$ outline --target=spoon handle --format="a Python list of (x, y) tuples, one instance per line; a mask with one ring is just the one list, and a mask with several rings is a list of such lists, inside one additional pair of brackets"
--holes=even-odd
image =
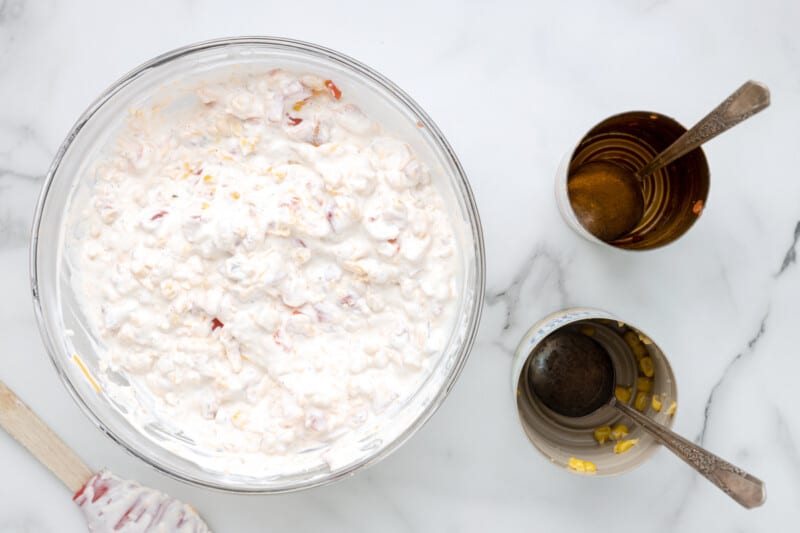
[(675, 160), (760, 111), (769, 106), (770, 102), (770, 93), (766, 86), (758, 82), (748, 81), (739, 88), (717, 107), (663, 151), (635, 174), (639, 179), (643, 178)]
[(764, 482), (680, 436), (636, 410), (625, 404), (615, 401), (614, 406), (632, 419), (661, 443), (745, 508), (753, 508), (762, 505), (767, 497)]

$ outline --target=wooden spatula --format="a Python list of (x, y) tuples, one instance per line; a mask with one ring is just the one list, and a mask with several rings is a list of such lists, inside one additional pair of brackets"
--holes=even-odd
[(0, 380), (0, 426), (26, 448), (59, 479), (63, 482), (74, 495), (73, 499), (83, 512), (90, 532), (99, 533), (122, 532), (126, 533), (153, 532), (210, 533), (209, 529), (193, 508), (154, 489), (144, 487), (133, 481), (120, 479), (106, 470), (93, 473), (59, 437)]

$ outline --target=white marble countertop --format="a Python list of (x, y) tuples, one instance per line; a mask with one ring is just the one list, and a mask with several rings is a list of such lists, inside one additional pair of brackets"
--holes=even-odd
[[(611, 2), (407, 2), (379, 8), (378, 3), (320, 2), (75, 2), (0, 0), (0, 335), (3, 353), (0, 374), (93, 468), (105, 466), (195, 504), (216, 532), (419, 531), (791, 531), (800, 519), (800, 397), (797, 393), (800, 268), (795, 257), (800, 229), (798, 122), (800, 115), (800, 4), (795, 0), (748, 2), (669, 0), (618, 0)], [(406, 89), (437, 121), (460, 156), (473, 185), (484, 224), (488, 258), (487, 303), (477, 343), (459, 383), (438, 413), (410, 442), (382, 463), (346, 481), (297, 494), (268, 497), (238, 497), (185, 486), (160, 474), (123, 452), (84, 417), (59, 381), (40, 340), (33, 316), (28, 278), (27, 245), (35, 199), (52, 156), (76, 117), (101, 90), (130, 68), (163, 51), (206, 38), (247, 34), (281, 35), (321, 43), (367, 62)], [(511, 352), (528, 325), (553, 310), (578, 305), (607, 309), (647, 330), (670, 356), (682, 398), (675, 429), (765, 480), (769, 495), (765, 507), (746, 512), (663, 449), (638, 470), (617, 478), (584, 479), (552, 467), (533, 450), (517, 426), (509, 385)], [(640, 108), (657, 110), (692, 123), (749, 77), (767, 83), (772, 91), (773, 107), (705, 148), (714, 180), (703, 219), (679, 243), (659, 251), (634, 255), (610, 252), (580, 239), (558, 218), (551, 183), (560, 157), (592, 123), (615, 112)], [(86, 530), (64, 487), (4, 433), (0, 433), (0, 533), (77, 532)]]

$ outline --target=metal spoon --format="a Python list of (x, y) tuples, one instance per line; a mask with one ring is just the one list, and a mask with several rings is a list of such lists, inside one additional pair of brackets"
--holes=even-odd
[(657, 440), (744, 507), (753, 508), (762, 505), (766, 498), (765, 486), (762, 481), (680, 436), (624, 403), (618, 402), (614, 394), (615, 376), (610, 356), (598, 342), (577, 332), (566, 329), (552, 334), (539, 345), (531, 357), (528, 376), (533, 392), (548, 408), (561, 415), (571, 417), (585, 416), (606, 405), (614, 407), (629, 417)]
[(644, 209), (644, 201), (641, 189), (641, 180), (770, 105), (770, 94), (766, 85), (749, 80), (712, 111), (649, 162), (646, 166), (634, 173), (609, 161), (592, 161), (577, 168), (569, 178), (568, 188), (572, 205), (581, 224), (595, 236), (606, 242), (613, 241), (634, 229), (641, 219)]

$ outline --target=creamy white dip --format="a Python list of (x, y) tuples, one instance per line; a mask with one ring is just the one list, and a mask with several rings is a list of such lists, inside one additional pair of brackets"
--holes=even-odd
[(95, 474), (73, 498), (74, 502), (82, 509), (89, 533), (210, 533), (210, 529), (191, 506), (183, 503), (157, 490), (142, 486), (134, 481), (121, 479), (104, 470)]
[[(343, 435), (366, 427), (414, 394), (438, 360), (451, 334), (461, 287), (457, 245), (448, 213), (427, 169), (408, 144), (387, 134), (327, 79), (280, 70), (261, 73), (231, 74), (187, 86), (165, 99), (154, 98), (131, 111), (119, 134), (111, 140), (84, 181), (88, 191), (73, 207), (66, 245), (72, 256), (76, 294), (100, 347), (100, 386), (126, 409), (130, 421), (141, 428), (156, 420), (209, 454), (191, 458), (212, 468), (249, 475), (274, 473), (300, 464), (325, 463), (327, 447)], [(110, 378), (115, 372), (126, 377), (131, 387)]]

